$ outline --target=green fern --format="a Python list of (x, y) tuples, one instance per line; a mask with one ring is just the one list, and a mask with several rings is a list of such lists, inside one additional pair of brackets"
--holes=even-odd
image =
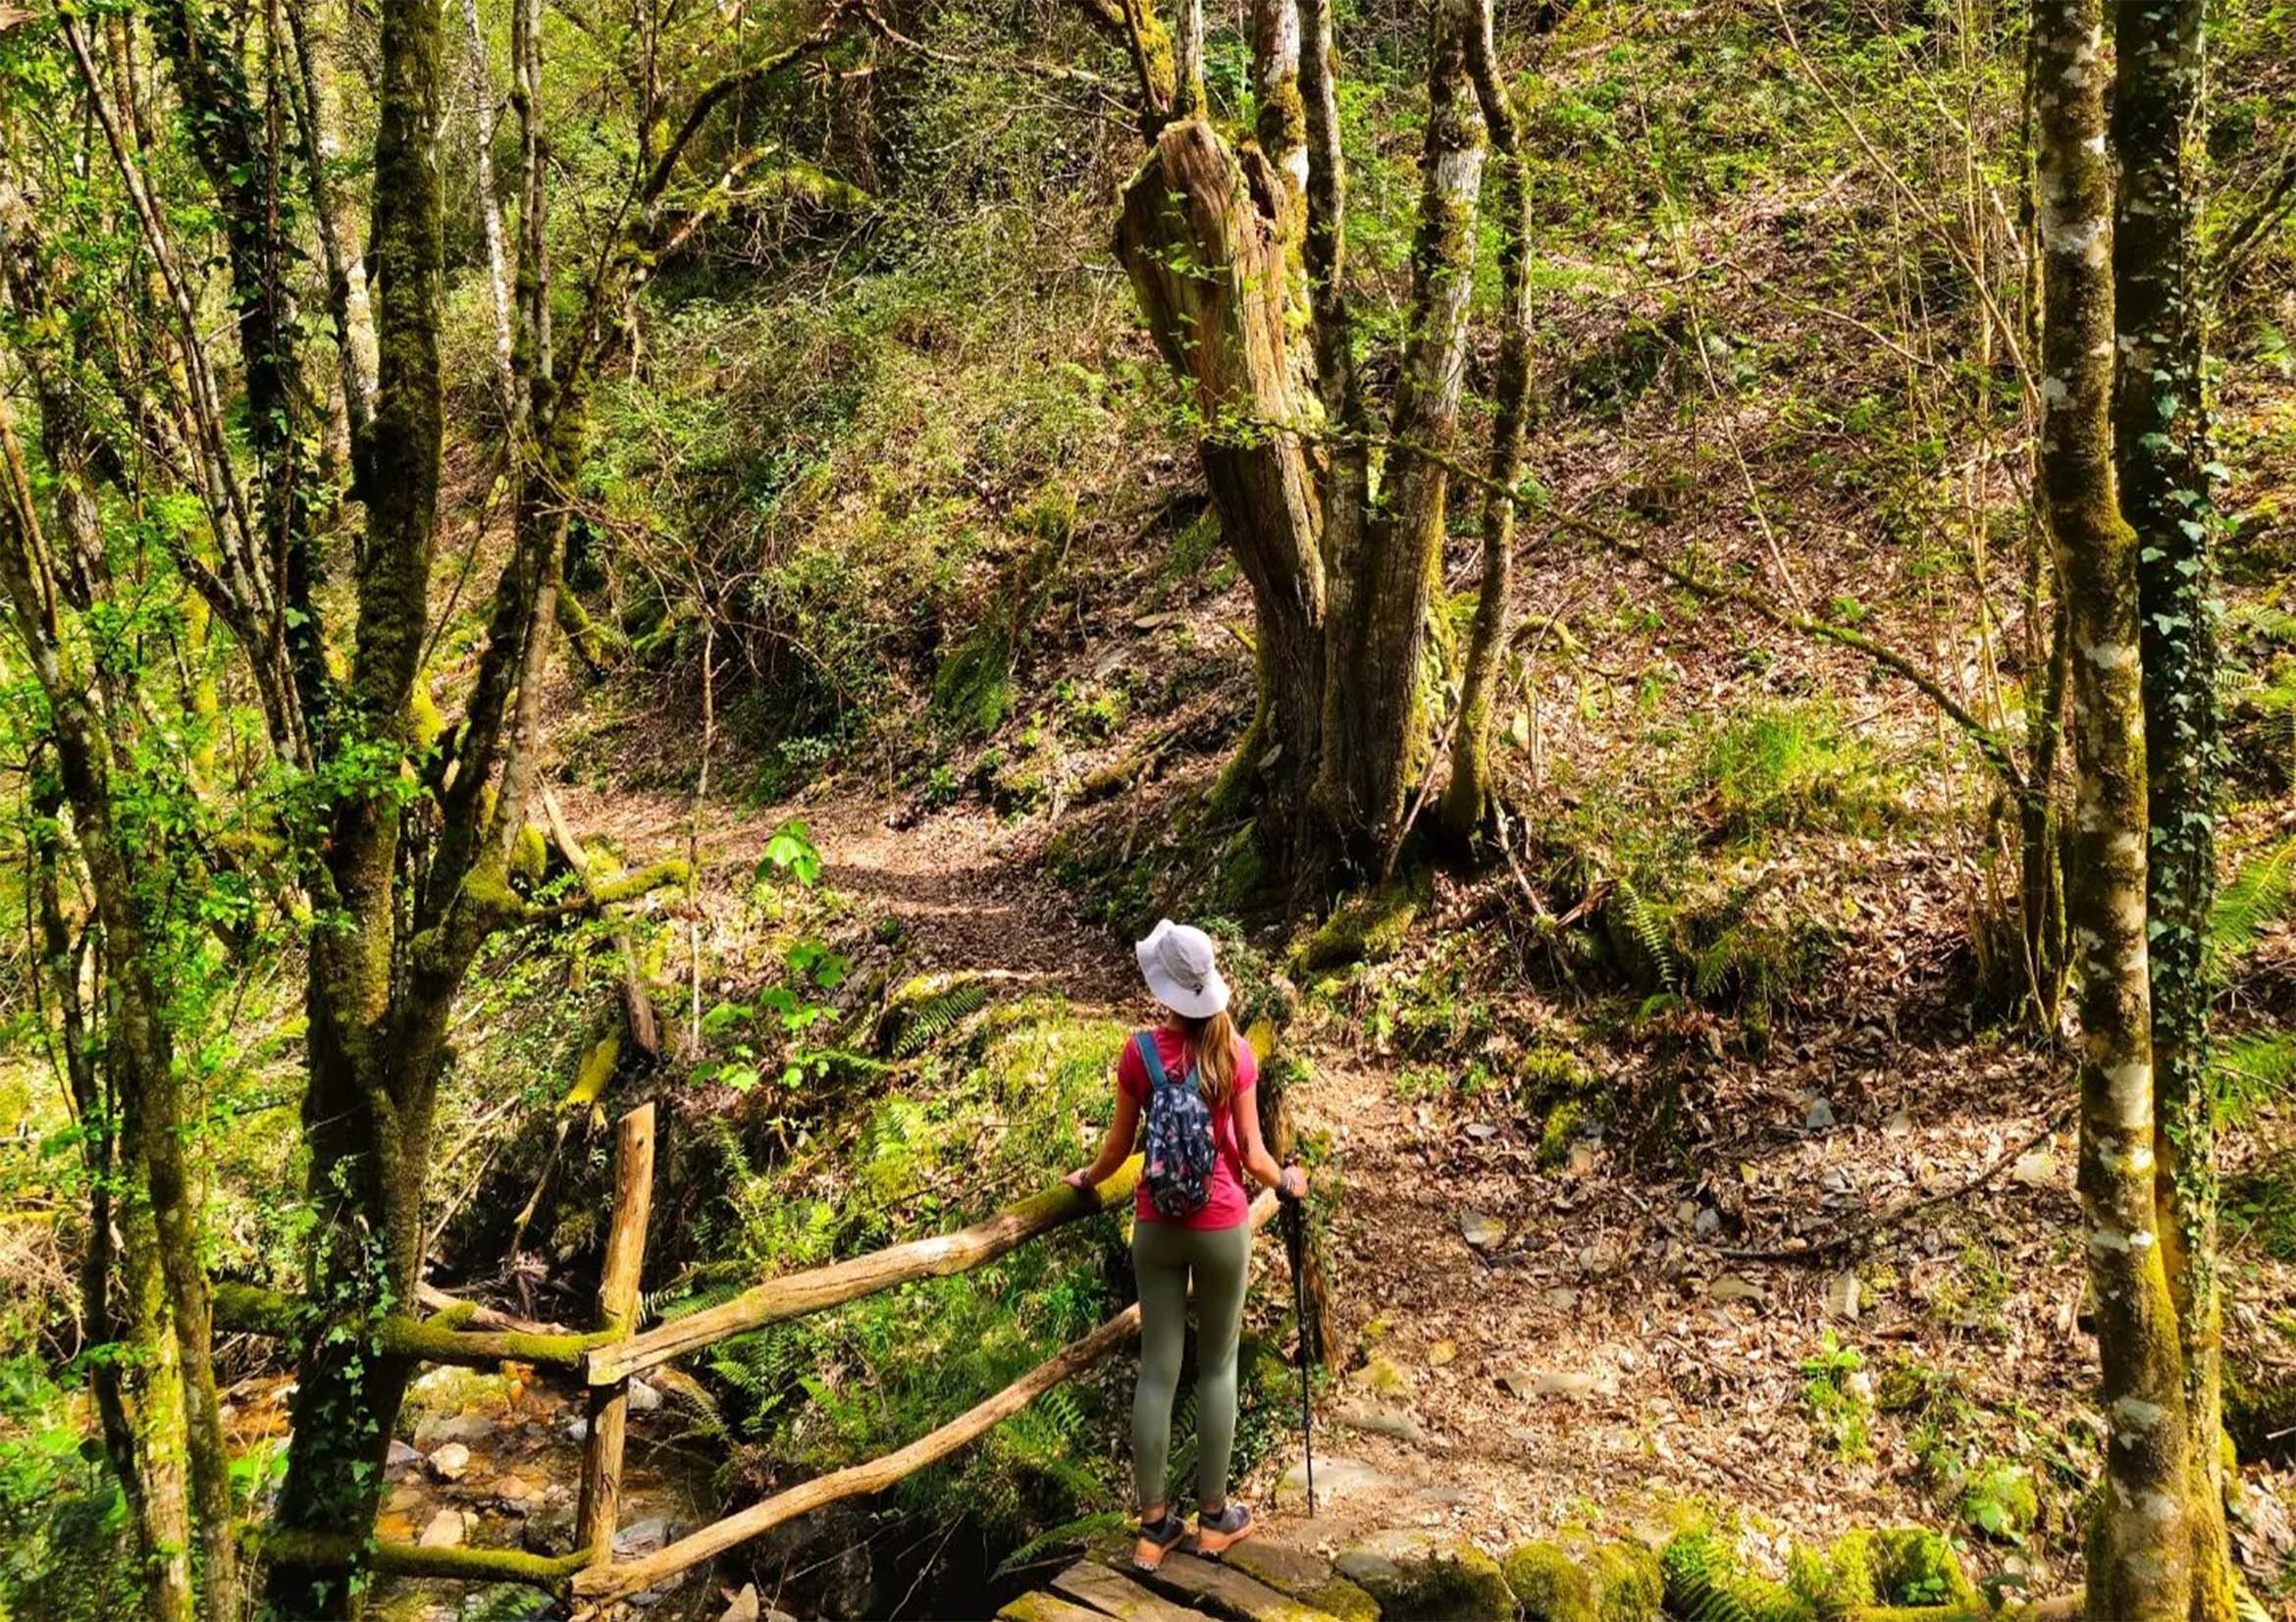
[(2220, 980), (2253, 950), (2266, 927), (2287, 912), (2296, 883), (2296, 835), (2241, 864), (2230, 883), (2220, 891), (2212, 915), (2207, 949), (2212, 975)]
[(2247, 1118), (2258, 1105), (2296, 1093), (2296, 1032), (2264, 1029), (2247, 1032), (2223, 1042), (2214, 1055), (2215, 1080), (2226, 1122), (2235, 1124)]
[(1095, 1543), (1125, 1532), (1131, 1518), (1121, 1510), (1101, 1510), (1048, 1529), (1027, 1541), (1005, 1557), (991, 1575), (1002, 1577), (1030, 1564), (1049, 1551), (1081, 1549)]
[(1611, 899), (1627, 934), (1644, 958), (1651, 979), (1661, 988), (1677, 986), (1681, 979), (1681, 964), (1669, 932), (1666, 916), (1642, 894), (1630, 878), (1620, 877)]
[(924, 975), (911, 981), (892, 997), (879, 1023), (879, 1047), (899, 1059), (914, 1058), (941, 1042), (966, 1020), (987, 1006), (993, 993), (993, 982), (984, 976), (956, 976)]
[(1807, 1600), (1784, 1587), (1744, 1573), (1731, 1550), (1710, 1533), (1695, 1532), (1676, 1537), (1660, 1555), (1668, 1612), (1683, 1622), (1817, 1622), (1817, 1612)]

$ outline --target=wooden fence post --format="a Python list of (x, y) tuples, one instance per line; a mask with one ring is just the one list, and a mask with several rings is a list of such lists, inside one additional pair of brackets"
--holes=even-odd
[[(625, 1336), (635, 1330), (651, 1201), (654, 1152), (654, 1105), (649, 1101), (621, 1119), (617, 1132), (614, 1200), (600, 1287), (600, 1327)], [(576, 1549), (587, 1551), (595, 1564), (609, 1562), (618, 1519), (618, 1502), (626, 1429), (628, 1378), (588, 1389), (588, 1424), (576, 1530)]]

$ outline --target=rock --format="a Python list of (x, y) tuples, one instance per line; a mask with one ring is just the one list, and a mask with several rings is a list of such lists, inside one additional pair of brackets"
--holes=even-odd
[(1854, 1269), (1845, 1269), (1832, 1276), (1825, 1288), (1825, 1312), (1828, 1317), (1844, 1321), (1855, 1321), (1859, 1315), (1861, 1303), (1861, 1284)]
[(1320, 1616), (1330, 1616), (1343, 1622), (1379, 1622), (1379, 1607), (1368, 1593), (1335, 1572), (1331, 1560), (1321, 1552), (1263, 1536), (1236, 1545), (1222, 1557), (1224, 1563), (1309, 1607)]
[[(1341, 1456), (1318, 1457), (1315, 1468), (1316, 1498), (1319, 1514), (1331, 1504), (1346, 1500), (1387, 1502), (1410, 1491), (1408, 1485), (1368, 1464)], [(1293, 1464), (1279, 1481), (1275, 1495), (1277, 1506), (1283, 1509), (1304, 1504), (1306, 1484), (1304, 1461)]]
[(752, 1583), (743, 1587), (719, 1617), (718, 1622), (759, 1622), (761, 1605), (756, 1585)]
[(1710, 1238), (1720, 1230), (1722, 1223), (1719, 1211), (1712, 1206), (1701, 1206), (1697, 1210), (1693, 1222), (1694, 1236), (1700, 1239)]
[(453, 1547), (462, 1544), (466, 1532), (466, 1523), (462, 1512), (451, 1508), (444, 1508), (438, 1511), (424, 1528), (417, 1539), (418, 1545), (427, 1548)]
[(406, 1442), (393, 1439), (389, 1446), (386, 1462), (386, 1472), (394, 1473), (405, 1470), (422, 1461), (423, 1455), (419, 1450)]
[(1578, 1400), (1598, 1396), (1609, 1397), (1618, 1394), (1616, 1376), (1609, 1371), (1586, 1372), (1506, 1371), (1497, 1376), (1497, 1384), (1510, 1394), (1522, 1399), (1545, 1396), (1558, 1396)]
[(1663, 1598), (1663, 1577), (1656, 1552), (1644, 1544), (1630, 1542), (1597, 1543), (1576, 1530), (1519, 1547), (1507, 1556), (1501, 1569), (1520, 1605), (1525, 1622), (1657, 1622)]
[(1572, 1145), (1568, 1152), (1566, 1167), (1572, 1177), (1582, 1178), (1592, 1174), (1599, 1161), (1599, 1151), (1595, 1145), (1581, 1141)]
[(1411, 1414), (1397, 1407), (1365, 1401), (1354, 1401), (1340, 1405), (1335, 1416), (1340, 1423), (1368, 1433), (1385, 1436), (1410, 1444), (1423, 1444), (1427, 1439), (1425, 1431)]
[(1487, 1142), (1498, 1136), (1498, 1128), (1495, 1125), (1485, 1122), (1469, 1122), (1461, 1129), (1469, 1139), (1476, 1142)]
[(1568, 1286), (1554, 1286), (1543, 1291), (1543, 1298), (1547, 1305), (1560, 1311), (1570, 1311), (1578, 1305), (1581, 1292)]
[(419, 1428), (416, 1439), (418, 1445), (433, 1448), (444, 1443), (481, 1441), (493, 1435), (496, 1427), (495, 1421), (483, 1415), (473, 1414), (459, 1414), (426, 1422)]
[(1467, 1541), (1442, 1532), (1395, 1531), (1377, 1535), (1343, 1551), (1334, 1562), (1341, 1574), (1370, 1594), (1379, 1605), (1382, 1622), (1513, 1622), (1517, 1604), (1496, 1561)]
[(1902, 1107), (1885, 1119), (1881, 1129), (1884, 1136), (1891, 1138), (1904, 1138), (1911, 1135), (1912, 1125), (1908, 1112)]
[(1835, 1125), (1835, 1117), (1829, 1102), (1822, 1095), (1812, 1099), (1805, 1116), (1805, 1127), (1812, 1131), (1828, 1129)]
[(1458, 1354), (1458, 1348), (1455, 1340), (1443, 1339), (1431, 1344), (1428, 1354), (1428, 1362), (1433, 1367), (1443, 1367), (1455, 1360)]
[(514, 1505), (522, 1505), (530, 1501), (540, 1501), (541, 1490), (539, 1485), (515, 1473), (505, 1473), (491, 1484), (491, 1490), (497, 1498)]
[(662, 1406), (663, 1398), (659, 1390), (642, 1380), (632, 1379), (628, 1385), (626, 1396), (627, 1407), (630, 1412), (650, 1412), (657, 1410)]
[(575, 1510), (571, 1501), (550, 1502), (547, 1497), (541, 1501), (525, 1505), (527, 1512), (519, 1533), (520, 1545), (530, 1552), (551, 1554), (563, 1552), (570, 1546), (575, 1521)]
[(613, 1549), (616, 1556), (634, 1556), (653, 1552), (664, 1546), (669, 1540), (667, 1521), (659, 1517), (652, 1517), (624, 1527), (614, 1535)]
[(2040, 1187), (2052, 1185), (2059, 1180), (2059, 1164), (2054, 1154), (2045, 1148), (2020, 1155), (2013, 1164), (2010, 1175), (2015, 1181), (2027, 1187)]
[(1759, 1305), (1766, 1302), (1766, 1293), (1761, 1286), (1740, 1276), (1726, 1275), (1707, 1285), (1706, 1298), (1717, 1303), (1746, 1302)]
[(1461, 1213), (1459, 1220), (1462, 1236), (1471, 1247), (1480, 1251), (1487, 1251), (1497, 1245), (1504, 1237), (1504, 1227), (1497, 1220), (1477, 1211), (1467, 1210)]
[(589, 1422), (586, 1416), (578, 1415), (567, 1421), (562, 1428), (569, 1439), (578, 1444), (587, 1441), (589, 1431)]
[(383, 1506), (388, 1511), (403, 1515), (409, 1513), (425, 1500), (426, 1491), (418, 1484), (406, 1483), (393, 1488)]
[(468, 1472), (471, 1462), (470, 1449), (460, 1441), (448, 1441), (435, 1448), (428, 1457), (428, 1467), (440, 1480), (451, 1483), (459, 1480)]

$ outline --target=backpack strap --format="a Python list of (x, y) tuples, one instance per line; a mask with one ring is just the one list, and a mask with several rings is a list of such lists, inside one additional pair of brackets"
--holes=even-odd
[(1135, 1047), (1141, 1057), (1149, 1082), (1149, 1096), (1153, 1096), (1156, 1090), (1166, 1084), (1168, 1079), (1152, 1030), (1143, 1029), (1135, 1033), (1133, 1040)]

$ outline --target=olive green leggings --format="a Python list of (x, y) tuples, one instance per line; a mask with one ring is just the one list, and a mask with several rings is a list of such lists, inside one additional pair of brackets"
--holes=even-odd
[(1249, 1222), (1210, 1231), (1141, 1221), (1134, 1223), (1133, 1254), (1141, 1317), (1141, 1353), (1132, 1423), (1135, 1485), (1141, 1508), (1167, 1501), (1173, 1407), (1180, 1376), (1191, 1275), (1198, 1320), (1196, 1421), (1200, 1445), (1196, 1473), (1200, 1504), (1217, 1504), (1225, 1501), (1237, 1414), (1237, 1356), (1252, 1231)]

